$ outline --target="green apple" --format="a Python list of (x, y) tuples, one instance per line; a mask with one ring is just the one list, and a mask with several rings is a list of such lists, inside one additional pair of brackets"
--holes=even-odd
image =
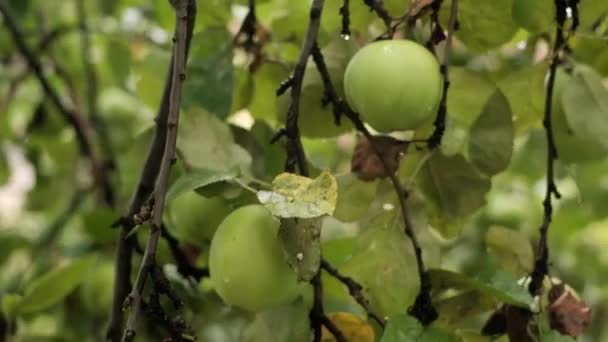
[(386, 132), (416, 129), (433, 118), (441, 97), (442, 89), (442, 79), (438, 63), (434, 55), (424, 47), (412, 41), (404, 40), (386, 40), (374, 42), (364, 47), (356, 53), (347, 66), (344, 78), (344, 91), (348, 102), (363, 118), (371, 127), (380, 132)]
[(567, 121), (561, 101), (562, 94), (568, 83), (572, 77), (563, 70), (559, 69), (557, 70), (552, 100), (552, 127), (555, 143), (558, 153), (558, 159), (566, 163), (581, 163), (593, 161), (606, 156), (606, 152), (596, 140), (574, 135)]
[(221, 221), (230, 213), (231, 209), (228, 203), (222, 197), (205, 197), (192, 191), (183, 194), (174, 199), (170, 204), (170, 211), (171, 223), (168, 228), (175, 237), (182, 242), (187, 242), (195, 245), (201, 247), (207, 246)]
[(114, 276), (114, 266), (112, 262), (108, 260), (105, 260), (96, 265), (96, 266), (93, 270), (92, 269), (81, 286), (79, 292), (84, 308), (89, 312), (101, 314), (105, 314), (111, 310), (113, 298)]
[(271, 215), (269, 211), (260, 205), (249, 205), (237, 209), (225, 218), (218, 228), (210, 246), (209, 265), (211, 279), (218, 294), (227, 303), (251, 311), (261, 311), (288, 303), (297, 297), (301, 290), (295, 273), (286, 262), (278, 238), (279, 221)]

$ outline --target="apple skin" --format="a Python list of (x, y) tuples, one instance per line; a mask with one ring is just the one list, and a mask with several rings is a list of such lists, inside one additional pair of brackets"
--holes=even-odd
[(416, 129), (430, 120), (438, 107), (442, 91), (442, 79), (438, 63), (434, 55), (424, 47), (412, 41), (404, 40), (386, 40), (371, 43), (359, 50), (351, 60), (346, 69), (344, 80), (344, 90), (347, 101), (363, 118), (371, 127), (380, 132), (386, 132)]
[(559, 160), (566, 163), (582, 163), (594, 161), (606, 156), (606, 152), (598, 142), (592, 139), (588, 139), (574, 135), (568, 123), (561, 101), (562, 94), (568, 83), (573, 78), (563, 70), (557, 69), (552, 100), (552, 129)]
[(295, 272), (290, 268), (286, 261), (278, 238), (279, 220), (273, 217), (267, 209), (260, 205), (249, 205), (237, 209), (227, 216), (217, 229), (210, 246), (209, 262), (210, 276), (215, 289), (224, 302), (253, 312), (262, 311), (288, 303), (296, 298), (301, 291)]
[(169, 232), (182, 242), (187, 242), (195, 245), (199, 247), (207, 247), (218, 226), (225, 217), (230, 213), (231, 209), (229, 205), (223, 198), (217, 197), (205, 197), (193, 191), (190, 191), (179, 196), (170, 203), (170, 212), (172, 224), (168, 226)]

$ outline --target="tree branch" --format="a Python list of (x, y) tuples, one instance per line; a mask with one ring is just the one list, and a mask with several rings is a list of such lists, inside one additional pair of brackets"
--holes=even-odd
[(73, 108), (64, 103), (60, 95), (52, 85), (44, 73), (41, 62), (37, 59), (33, 51), (27, 45), (23, 33), (19, 27), (12, 14), (8, 4), (4, 1), (0, 1), (0, 11), (4, 18), (5, 24), (19, 52), (26, 61), (29, 67), (34, 73), (40, 84), (46, 96), (56, 108), (66, 121), (74, 130), (81, 154), (83, 155), (90, 161), (95, 184), (102, 193), (105, 193), (110, 186), (110, 183), (102, 169), (95, 155), (90, 127), (85, 119)]
[[(456, 29), (458, 6), (458, 0), (452, 0), (449, 20), (447, 32), (447, 36), (441, 64), (440, 71), (443, 77), (443, 90), (436, 118), (433, 124), (435, 128), (427, 143), (430, 149), (434, 149), (440, 145), (445, 129), (445, 124), (447, 112), (447, 104), (448, 92), (450, 84), (448, 67), (449, 68), (453, 34)], [(439, 12), (442, 0), (435, 0), (432, 5), (433, 11), (438, 18), (438, 12)], [(439, 25), (437, 20), (437, 25)]]
[(567, 10), (569, 6), (573, 7), (572, 13), (577, 15), (573, 17), (572, 31), (578, 26), (578, 1), (559, 0), (555, 0), (555, 5), (556, 32), (546, 91), (543, 125), (545, 130), (547, 142), (547, 168), (545, 197), (543, 201), (543, 221), (540, 227), (540, 237), (534, 269), (530, 275), (531, 281), (528, 287), (529, 292), (534, 296), (541, 294), (543, 287), (543, 282), (549, 271), (549, 250), (547, 242), (549, 228), (552, 220), (553, 209), (552, 206), (552, 196), (559, 199), (561, 196), (554, 181), (554, 162), (558, 157), (557, 149), (555, 143), (552, 127), (552, 107), (555, 79), (558, 66), (560, 62), (560, 55), (567, 43), (564, 33), (564, 27), (567, 16)]
[[(98, 81), (96, 72), (92, 62), (90, 33), (87, 21), (88, 17), (85, 7), (85, 0), (77, 0), (76, 5), (78, 13), (79, 21), (78, 25), (81, 32), (81, 53), (86, 81), (86, 86), (85, 90), (87, 101), (89, 115), (93, 126), (98, 134), (104, 160), (100, 166), (104, 173), (115, 169), (116, 164), (113, 158), (114, 154), (112, 148), (107, 126), (99, 114), (98, 107)], [(115, 203), (115, 195), (111, 186), (104, 186), (104, 198), (106, 203), (113, 207)]]
[[(387, 172), (398, 198), (402, 218), (404, 222), (404, 231), (412, 243), (415, 253), (420, 283), (420, 290), (414, 305), (409, 310), (410, 314), (418, 319), (421, 323), (425, 325), (429, 324), (437, 318), (438, 314), (432, 305), (430, 293), (431, 289), (430, 279), (428, 275), (425, 271), (421, 248), (414, 231), (413, 225), (409, 216), (406, 199), (408, 194), (400, 182), (395, 173)], [(378, 147), (373, 136), (366, 127), (358, 114), (342, 99), (338, 96), (332, 83), (331, 78), (320, 49), (317, 46), (312, 52), (314, 61), (320, 74), (324, 84), (325, 92), (324, 99), (333, 105), (334, 114), (337, 118), (342, 114), (346, 115), (357, 129), (368, 139), (374, 151), (382, 163), (385, 170), (390, 170), (387, 166), (388, 162), (382, 152)]]
[(340, 274), (338, 270), (334, 267), (326, 260), (322, 258), (321, 263), (321, 268), (338, 280), (344, 284), (348, 288), (349, 293), (366, 312), (368, 316), (374, 320), (383, 328), (385, 327), (385, 321), (376, 314), (373, 311), (369, 304), (369, 301), (364, 296), (362, 292), (363, 288), (360, 284), (353, 279), (347, 276)]
[[(161, 166), (167, 135), (167, 122), (172, 84), (175, 53), (173, 51), (165, 83), (160, 105), (155, 119), (156, 127), (154, 135), (146, 156), (139, 179), (126, 213), (112, 225), (116, 227), (120, 226), (120, 233), (115, 260), (115, 285), (113, 297), (113, 305), (106, 336), (107, 340), (113, 342), (120, 341), (122, 332), (123, 316), (123, 304), (127, 294), (131, 291), (130, 276), (131, 272), (132, 238), (127, 238), (131, 230), (136, 224), (133, 217), (139, 213), (142, 207), (148, 200), (153, 190)], [(189, 50), (194, 27), (196, 10), (195, 4), (189, 3), (192, 8), (188, 10), (186, 44), (186, 56)]]
[(161, 234), (162, 216), (171, 168), (175, 161), (175, 155), (182, 88), (186, 76), (185, 72), (187, 49), (188, 24), (189, 12), (195, 8), (195, 2), (191, 0), (171, 0), (176, 16), (176, 31), (174, 39), (173, 69), (169, 105), (169, 112), (167, 120), (167, 138), (157, 185), (154, 192), (154, 208), (152, 216), (151, 233), (133, 289), (125, 301), (126, 305), (130, 310), (126, 328), (123, 337), (123, 341), (132, 341), (136, 334), (136, 326), (141, 304), (142, 294), (147, 276), (154, 265), (157, 246)]

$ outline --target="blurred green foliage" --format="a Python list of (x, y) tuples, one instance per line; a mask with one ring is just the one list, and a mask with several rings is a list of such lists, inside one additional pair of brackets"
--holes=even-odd
[[(516, 281), (530, 272), (543, 209), (546, 145), (542, 124), (545, 96), (544, 88), (553, 32), (553, 1), (500, 0), (492, 1), (461, 0), (450, 75), (447, 127), (441, 148), (433, 153), (410, 146), (401, 163), (399, 178), (411, 188), (410, 210), (435, 287), (440, 320), (425, 329), (405, 314), (419, 288), (414, 257), (397, 214), (398, 202), (387, 180), (364, 184), (350, 173), (350, 159), (357, 137), (344, 117), (341, 129), (334, 129), (331, 110), (321, 105), (322, 82), (313, 63), (308, 63), (301, 113), (305, 127), (303, 143), (314, 176), (327, 169), (336, 177), (338, 197), (335, 216), (322, 219), (321, 251), (333, 265), (362, 284), (374, 310), (383, 315), (393, 315), (383, 337), (375, 325), (378, 341), (393, 342), (412, 335), (412, 341), (486, 341), (478, 332), (491, 311), (501, 302), (527, 306), (531, 300)], [(110, 179), (118, 197), (115, 208), (103, 207), (93, 190), (89, 164), (79, 153), (74, 131), (62, 120), (22, 58), (0, 18), (0, 300), (1, 306), (0, 331), (16, 341), (93, 341), (102, 338), (109, 314), (113, 261), (118, 233), (109, 225), (124, 212), (137, 181), (146, 154), (169, 65), (174, 15), (167, 0), (83, 0), (91, 39), (90, 54), (97, 80), (95, 97), (87, 95), (91, 80), (85, 75), (77, 1), (8, 0), (28, 46), (34, 50), (54, 88), (88, 120), (88, 105), (95, 106), (107, 126), (114, 165)], [(178, 144), (180, 158), (174, 169), (168, 206), (185, 191), (219, 199), (232, 209), (258, 201), (251, 189), (269, 189), (269, 183), (282, 171), (285, 154), (283, 143), (269, 144), (272, 134), (282, 126), (287, 106), (274, 96), (277, 87), (293, 70), (308, 23), (308, 1), (256, 0), (259, 50), (250, 54), (232, 43), (247, 10), (247, 0), (197, 0), (198, 14), (187, 71)], [(580, 28), (570, 39), (570, 51), (559, 70), (570, 74), (554, 102), (554, 112), (561, 116), (556, 139), (566, 158), (557, 161), (556, 178), (562, 198), (556, 202), (550, 237), (551, 274), (570, 284), (593, 309), (594, 323), (579, 341), (608, 341), (608, 254), (608, 1), (586, 0), (580, 2)], [(185, 305), (180, 313), (201, 341), (306, 341), (311, 292), (307, 286), (295, 303), (256, 314), (223, 304), (206, 278), (197, 283), (182, 278), (165, 244), (158, 260)], [(350, 1), (351, 41), (341, 41), (340, 1), (326, 1), (319, 38), (332, 77), (340, 78), (346, 57), (384, 32), (383, 23), (360, 1)], [(339, 282), (324, 273), (326, 311), (366, 314)], [(423, 16), (410, 29), (400, 26), (397, 35), (424, 43), (429, 34), (429, 16)], [(205, 268), (208, 245), (178, 241), (193, 265)], [(146, 317), (138, 328), (143, 340), (156, 340), (166, 332)], [(405, 13), (413, 1), (384, 0), (385, 6), (394, 17)], [(439, 17), (446, 28), (450, 0), (445, 0)], [(407, 136), (426, 137), (432, 130), (430, 124)], [(135, 255), (133, 264), (135, 273), (142, 257)], [(137, 233), (147, 240), (146, 225)], [(306, 123), (307, 112), (315, 119)]]

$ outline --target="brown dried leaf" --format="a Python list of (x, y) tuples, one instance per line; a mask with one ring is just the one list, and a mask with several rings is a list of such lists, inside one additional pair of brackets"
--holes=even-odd
[(549, 315), (550, 325), (552, 329), (557, 331), (564, 335), (568, 335), (574, 337), (581, 335), (591, 323), (591, 309), (587, 306), (585, 302), (576, 296), (571, 289), (561, 284), (553, 286), (549, 293), (549, 299), (551, 303), (549, 306)]
[[(382, 161), (378, 156), (369, 141), (366, 137), (361, 136), (358, 140), (351, 161), (351, 169), (362, 181), (371, 181), (380, 178), (386, 178), (389, 174), (385, 170)], [(391, 174), (395, 173), (399, 166), (401, 154), (407, 149), (407, 142), (402, 141), (388, 136), (373, 136), (374, 143), (386, 162), (388, 170)]]

